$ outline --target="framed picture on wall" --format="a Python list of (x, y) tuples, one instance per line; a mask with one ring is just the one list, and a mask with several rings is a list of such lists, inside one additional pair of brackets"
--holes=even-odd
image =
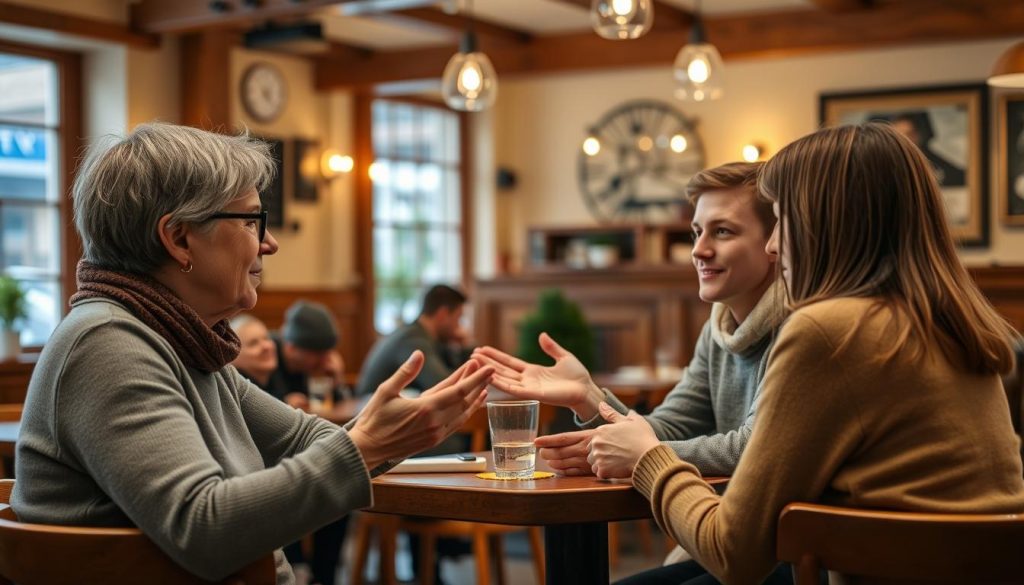
[(268, 211), (268, 219), (267, 224), (270, 228), (279, 229), (284, 226), (284, 174), (285, 142), (280, 139), (261, 137), (259, 138), (271, 146), (271, 152), (276, 168), (273, 180), (260, 194), (262, 206)]
[(1000, 95), (997, 119), (999, 168), (998, 173), (998, 189), (1002, 215), (1004, 222), (1009, 225), (1024, 225), (1024, 93)]
[(320, 175), (320, 147), (317, 141), (302, 139), (295, 139), (291, 166), (294, 189), (293, 198), (298, 201), (316, 202), (318, 198), (318, 190)]
[(821, 94), (818, 115), (823, 126), (881, 121), (888, 122), (915, 142), (931, 163), (942, 192), (952, 233), (962, 246), (988, 246), (987, 145), (987, 87), (983, 84), (972, 85), (940, 86)]

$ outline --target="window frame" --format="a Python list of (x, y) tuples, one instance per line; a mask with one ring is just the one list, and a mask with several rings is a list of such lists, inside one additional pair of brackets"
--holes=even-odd
[[(372, 140), (373, 120), (372, 112), (373, 102), (378, 99), (435, 108), (450, 111), (442, 102), (414, 97), (378, 96), (363, 92), (356, 94), (353, 106), (354, 110), (357, 158), (355, 187), (356, 191), (356, 268), (362, 276), (361, 297), (365, 307), (374, 308), (363, 313), (363, 340), (360, 355), (365, 355), (380, 333), (375, 329), (374, 318), (376, 281), (374, 267), (373, 228), (373, 184), (369, 177), (369, 167), (375, 157)], [(459, 167), (461, 220), (459, 235), (462, 240), (461, 253), (462, 281), (456, 284), (466, 290), (471, 282), (473, 217), (471, 172), (472, 162), (468, 114), (457, 111), (459, 130)]]
[[(82, 255), (82, 245), (74, 225), (71, 191), (77, 166), (77, 158), (86, 143), (82, 138), (81, 80), (82, 58), (78, 53), (0, 40), (0, 52), (50, 61), (56, 65), (59, 86), (58, 97), (59, 118), (55, 128), (60, 149), (59, 162), (59, 191), (62, 195), (58, 199), (59, 230), (61, 242), (60, 276), (58, 280), (60, 288), (61, 319), (67, 315), (68, 301), (77, 288), (76, 271), (78, 262)], [(24, 346), (21, 352), (29, 354), (41, 352), (42, 346)]]

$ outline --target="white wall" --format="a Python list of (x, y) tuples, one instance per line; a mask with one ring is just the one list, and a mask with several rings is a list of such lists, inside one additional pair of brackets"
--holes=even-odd
[[(741, 145), (754, 140), (766, 144), (770, 153), (818, 127), (818, 97), (820, 92), (982, 81), (1000, 53), (1017, 39), (1004, 40), (828, 54), (813, 56), (726, 62), (725, 97), (719, 101), (699, 104), (678, 102), (671, 97), (673, 82), (669, 66), (596, 73), (564, 74), (523, 79), (503, 79), (495, 111), (496, 163), (516, 170), (520, 182), (514, 192), (499, 195), (499, 212), (498, 252), (511, 252), (514, 267), (522, 264), (527, 226), (594, 223), (584, 204), (576, 180), (577, 160), (586, 129), (611, 109), (625, 101), (640, 98), (653, 98), (671, 102), (688, 116), (697, 116), (708, 167), (739, 159)], [(1024, 232), (999, 226), (995, 182), (990, 183), (991, 245), (987, 250), (962, 252), (962, 256), (968, 264), (1024, 264)]]

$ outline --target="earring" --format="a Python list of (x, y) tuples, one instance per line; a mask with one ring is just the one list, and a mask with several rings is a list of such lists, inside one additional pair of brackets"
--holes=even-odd
[(193, 265), (191, 261), (188, 261), (187, 267), (182, 267), (178, 269), (183, 273), (190, 273), (193, 269)]

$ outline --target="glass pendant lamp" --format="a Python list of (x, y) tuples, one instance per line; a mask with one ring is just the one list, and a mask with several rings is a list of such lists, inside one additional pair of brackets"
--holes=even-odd
[(674, 62), (674, 75), (677, 82), (675, 96), (682, 100), (703, 101), (720, 98), (723, 92), (723, 66), (721, 57), (716, 47), (706, 41), (703, 23), (700, 16), (699, 11), (695, 11), (695, 20), (691, 31), (690, 42), (679, 51)]
[(652, 0), (592, 0), (591, 18), (594, 29), (598, 35), (606, 39), (619, 40), (636, 39), (643, 35), (650, 29), (653, 22), (653, 7)]
[(488, 56), (478, 50), (476, 36), (472, 29), (472, 19), (463, 37), (459, 52), (452, 56), (444, 70), (442, 78), (442, 94), (447, 105), (454, 110), (476, 112), (489, 108), (496, 100), (498, 89), (497, 74)]

